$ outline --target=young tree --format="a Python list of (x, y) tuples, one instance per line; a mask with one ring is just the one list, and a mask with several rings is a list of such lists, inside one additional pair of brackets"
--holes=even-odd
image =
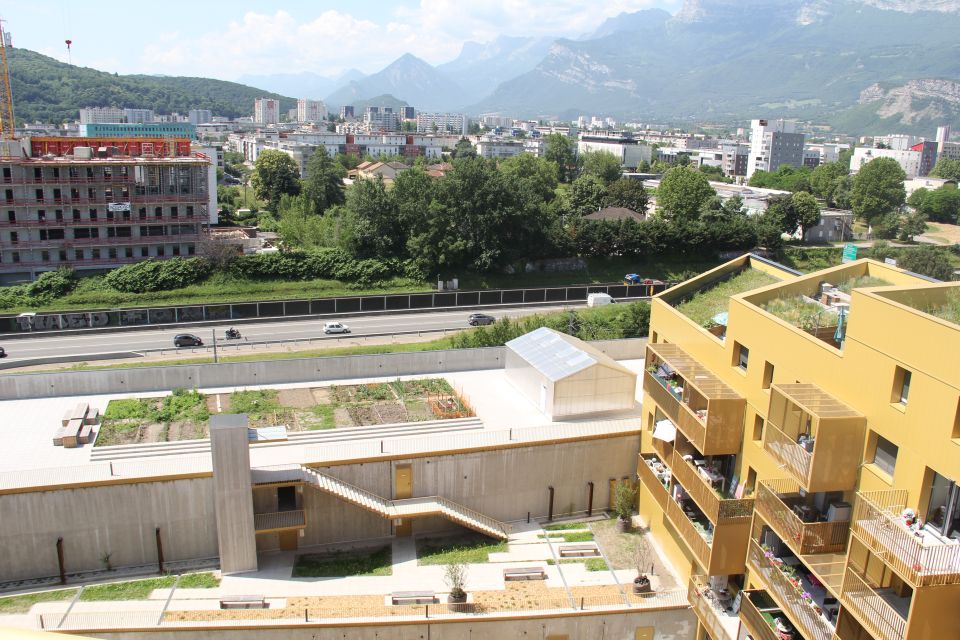
[(568, 195), (569, 199), (570, 213), (578, 217), (584, 216), (597, 211), (603, 207), (607, 195), (605, 185), (601, 179), (592, 175), (582, 175), (573, 181)]
[(871, 224), (881, 216), (894, 213), (905, 203), (905, 195), (904, 182), (906, 178), (905, 172), (894, 159), (881, 157), (866, 163), (852, 180), (850, 199), (855, 216)]
[(625, 178), (620, 178), (608, 186), (605, 201), (605, 206), (616, 207), (623, 207), (634, 211), (641, 214), (645, 214), (649, 198), (648, 194), (644, 188), (642, 181)]
[(914, 237), (925, 233), (927, 224), (927, 218), (922, 212), (916, 211), (902, 217), (898, 234), (898, 239), (904, 241), (912, 241)]
[(621, 177), (622, 173), (621, 163), (615, 155), (607, 151), (588, 152), (583, 153), (581, 160), (582, 167), (581, 171), (581, 175), (592, 175), (602, 180), (604, 184), (608, 186)]
[(681, 223), (694, 221), (698, 219), (701, 207), (716, 194), (705, 175), (689, 167), (676, 167), (667, 171), (663, 178), (657, 191), (657, 205), (664, 218), (671, 221)]
[(544, 202), (553, 200), (558, 182), (557, 178), (558, 168), (555, 163), (544, 158), (538, 158), (530, 154), (523, 153), (501, 161), (498, 166), (501, 173), (508, 177), (517, 179), (523, 186), (524, 192)]
[(460, 158), (476, 157), (477, 155), (475, 147), (470, 141), (465, 138), (463, 138), (457, 142), (451, 155), (453, 159)]
[(848, 169), (838, 162), (823, 164), (815, 168), (811, 174), (809, 180), (812, 192), (816, 196), (825, 200), (828, 206), (834, 206), (834, 191), (835, 193), (838, 178), (842, 178), (848, 175)]
[(277, 150), (266, 150), (259, 155), (251, 182), (254, 192), (258, 199), (265, 201), (270, 211), (276, 211), (282, 195), (297, 195), (300, 190), (299, 170), (295, 162), (289, 155)]
[(960, 190), (950, 184), (931, 191), (924, 188), (917, 189), (906, 202), (909, 205), (932, 221), (956, 224), (960, 213)]
[(562, 182), (570, 182), (576, 174), (577, 170), (577, 159), (575, 143), (568, 137), (560, 133), (553, 133), (546, 136), (546, 144), (544, 154), (544, 158), (555, 163), (558, 168), (558, 179)]
[(941, 158), (936, 164), (932, 171), (929, 176), (946, 179), (960, 181), (960, 160)]
[(379, 175), (375, 180), (361, 179), (353, 184), (347, 195), (347, 207), (354, 216), (354, 254), (360, 257), (370, 257), (377, 258), (397, 255), (404, 245), (405, 241), (404, 230), (400, 224), (395, 204), (382, 179)]
[(314, 214), (321, 214), (333, 205), (343, 204), (346, 199), (343, 178), (346, 174), (346, 170), (320, 147), (311, 157), (306, 166), (306, 177), (303, 183), (303, 189), (306, 200), (307, 211)]

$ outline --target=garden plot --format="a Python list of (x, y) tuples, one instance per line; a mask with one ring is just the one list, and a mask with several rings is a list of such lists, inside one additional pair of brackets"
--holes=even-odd
[(107, 405), (96, 446), (178, 441), (208, 438), (208, 416), (218, 413), (245, 413), (252, 428), (285, 425), (288, 432), (293, 432), (458, 418), (476, 415), (444, 379), (430, 379), (324, 387), (306, 387), (278, 390), (271, 389), (247, 390), (205, 395), (194, 390), (175, 390), (170, 396), (113, 400)]

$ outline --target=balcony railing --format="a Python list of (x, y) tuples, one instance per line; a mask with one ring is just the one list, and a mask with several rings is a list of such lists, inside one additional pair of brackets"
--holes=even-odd
[(858, 493), (852, 521), (852, 530), (873, 552), (902, 577), (915, 586), (960, 584), (960, 545), (943, 543), (927, 532), (916, 533), (907, 529), (900, 514), (907, 505), (907, 491), (898, 490)]
[(697, 575), (692, 575), (688, 587), (688, 599), (701, 623), (709, 632), (710, 637), (714, 640), (734, 640), (737, 636), (738, 624), (736, 615), (728, 613), (714, 597), (712, 592), (707, 583), (705, 576)]
[(673, 444), (657, 438), (652, 438), (651, 446), (662, 461), (670, 463), (673, 453)]
[(682, 457), (679, 452), (674, 451), (671, 463), (671, 467), (674, 477), (683, 487), (704, 513), (715, 525), (721, 522), (733, 520), (749, 520), (752, 515), (754, 504), (754, 499), (726, 499), (719, 495), (707, 479), (702, 476), (696, 466)]
[(638, 475), (641, 481), (650, 492), (661, 509), (665, 509), (667, 501), (671, 500), (667, 488), (657, 477), (654, 471), (650, 466), (650, 461), (662, 464), (662, 462), (654, 457), (645, 457), (641, 456), (638, 465)]
[(89, 238), (38, 239), (29, 239), (23, 238), (15, 242), (6, 240), (0, 240), (0, 247), (15, 248), (24, 251), (43, 248), (70, 248), (76, 246), (113, 246), (144, 245), (162, 243), (196, 242), (201, 234), (200, 232), (184, 232), (179, 234), (170, 234), (150, 236), (108, 236)]
[(761, 594), (765, 592), (761, 591), (744, 591), (740, 601), (741, 603), (739, 614), (741, 619), (747, 627), (754, 640), (780, 640), (775, 634), (773, 629), (755, 605), (753, 601), (754, 594)]
[(671, 498), (666, 501), (665, 511), (668, 518), (703, 568), (709, 572), (711, 557), (711, 545), (694, 525), (694, 524), (676, 501)]
[(845, 573), (841, 592), (842, 605), (855, 615), (861, 625), (877, 640), (904, 640), (906, 636), (907, 621), (849, 565)]
[(148, 204), (166, 202), (180, 202), (198, 204), (206, 204), (208, 193), (198, 191), (193, 193), (175, 194), (135, 194), (127, 196), (116, 196), (112, 197), (100, 196), (90, 197), (52, 196), (20, 198), (7, 198), (2, 201), (3, 206), (26, 207), (66, 205), (92, 205), (130, 202), (137, 204)]
[(806, 485), (812, 464), (812, 452), (808, 450), (768, 421), (764, 429), (764, 449), (778, 460), (791, 475), (801, 484)]
[(286, 511), (263, 513), (254, 514), (255, 533), (263, 533), (294, 529), (305, 528), (305, 516), (303, 510), (290, 510)]
[(845, 521), (808, 523), (803, 521), (780, 496), (794, 493), (799, 497), (799, 486), (791, 480), (779, 479), (760, 482), (758, 487), (755, 508), (759, 514), (790, 547), (798, 555), (806, 555), (828, 553), (841, 553), (846, 550), (850, 521)]
[(748, 567), (764, 581), (769, 591), (793, 623), (808, 640), (830, 640), (834, 632), (834, 628), (804, 600), (798, 588), (768, 559), (756, 541), (751, 540), (748, 555)]
[(101, 226), (116, 225), (148, 225), (166, 222), (179, 223), (207, 222), (207, 216), (198, 213), (175, 216), (170, 215), (142, 217), (138, 216), (122, 217), (104, 217), (95, 219), (66, 217), (59, 219), (51, 217), (42, 220), (36, 219), (22, 219), (10, 220), (6, 218), (0, 219), (0, 226), (17, 228), (18, 227), (37, 227)]

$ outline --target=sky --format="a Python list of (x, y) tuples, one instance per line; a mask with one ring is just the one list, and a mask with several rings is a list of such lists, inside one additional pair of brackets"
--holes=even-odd
[(256, 2), (245, 0), (167, 0), (144, 3), (119, 3), (99, 0), (23, 0), (0, 5), (4, 28), (12, 34), (13, 44), (68, 62), (66, 39), (72, 40), (70, 62), (109, 72), (201, 76), (234, 81), (244, 75), (308, 72), (331, 76), (355, 67), (365, 73), (374, 73), (405, 53), (411, 53), (435, 65), (455, 59), (465, 41), (488, 42), (500, 35), (524, 36), (577, 37), (595, 30), (608, 16), (655, 7), (676, 12), (683, 0), (606, 0), (600, 3), (577, 0), (364, 0), (353, 2), (308, 1)]

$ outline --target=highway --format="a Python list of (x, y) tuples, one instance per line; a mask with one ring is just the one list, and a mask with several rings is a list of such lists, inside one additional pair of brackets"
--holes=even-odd
[[(229, 323), (212, 326), (104, 332), (78, 333), (64, 336), (34, 337), (22, 339), (3, 338), (0, 344), (8, 354), (4, 362), (54, 356), (74, 356), (133, 351), (164, 349), (174, 350), (173, 337), (179, 333), (191, 333), (200, 337), (206, 346), (212, 345), (212, 331), (216, 331), (218, 345), (235, 345), (244, 341), (255, 342), (283, 340), (301, 340), (324, 337), (322, 325), (331, 318), (313, 318), (237, 324), (236, 328), (243, 334), (241, 340), (222, 340)], [(352, 336), (361, 337), (365, 335), (426, 330), (468, 328), (467, 318), (471, 313), (480, 312), (499, 318), (516, 317), (562, 310), (583, 303), (552, 306), (506, 307), (489, 310), (460, 310), (363, 316), (354, 318), (336, 318), (350, 327)], [(182, 348), (186, 355), (194, 349)], [(339, 336), (328, 336), (335, 341)]]

